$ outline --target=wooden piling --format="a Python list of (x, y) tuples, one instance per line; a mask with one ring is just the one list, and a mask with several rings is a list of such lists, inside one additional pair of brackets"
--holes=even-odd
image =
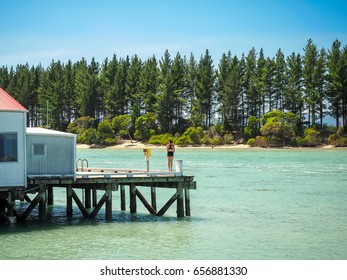
[(124, 185), (121, 185), (120, 188), (120, 195), (121, 207), (121, 211), (125, 211), (126, 209), (125, 194), (125, 189)]
[(136, 186), (135, 184), (131, 184), (129, 188), (130, 198), (130, 213), (136, 213), (137, 209), (136, 198)]
[(90, 188), (87, 185), (84, 190), (85, 194), (85, 207), (86, 209), (90, 209), (91, 207), (91, 192), (92, 192)]
[[(57, 188), (66, 188), (66, 216), (70, 219), (73, 215), (74, 201), (85, 218), (94, 218), (98, 213), (105, 203), (105, 216), (106, 220), (112, 220), (112, 201), (113, 191), (120, 189), (120, 206), (122, 211), (125, 211), (127, 203), (129, 203), (130, 213), (137, 213), (137, 197), (151, 214), (161, 216), (176, 202), (177, 210), (177, 217), (190, 216), (190, 189), (196, 189), (196, 184), (191, 176), (165, 176), (165, 174), (155, 174), (143, 176), (134, 173), (130, 172), (123, 174), (109, 175), (106, 171), (101, 175), (94, 174), (90, 175), (82, 174), (75, 179), (68, 178), (44, 177), (41, 176), (28, 178), (28, 186), (22, 190), (11, 191), (7, 190), (0, 193), (1, 200), (0, 211), (12, 218), (22, 220), (26, 219), (35, 207), (38, 206), (39, 220), (43, 222), (46, 218), (47, 205), (53, 204), (54, 192)], [(175, 190), (174, 194), (160, 209), (159, 205), (157, 210), (157, 196), (156, 192), (162, 188)], [(16, 211), (14, 203), (15, 199), (28, 202), (28, 206), (22, 215), (21, 211)], [(142, 193), (142, 187), (150, 189), (150, 197), (146, 198)], [(129, 202), (126, 202), (125, 188), (129, 185)], [(97, 199), (97, 193), (101, 194), (105, 192), (99, 201)], [(31, 200), (28, 194), (36, 194), (36, 196)], [(80, 193), (75, 190), (82, 190), (82, 198), (79, 197)], [(93, 208), (91, 212), (86, 209)], [(3, 211), (6, 206), (7, 212)]]
[(185, 187), (184, 191), (185, 193), (185, 204), (186, 216), (190, 216), (191, 215), (190, 210), (190, 191), (188, 187)]
[(74, 190), (72, 189), (71, 191), (73, 200), (75, 201), (79, 209), (85, 218), (88, 218), (89, 217), (89, 213), (88, 212), (79, 198)]
[(92, 206), (95, 207), (96, 207), (97, 203), (97, 190), (93, 188), (92, 191)]
[(165, 214), (165, 213), (172, 204), (176, 201), (177, 197), (177, 192), (176, 192), (163, 207), (158, 211), (156, 215), (159, 216), (161, 216)]
[(71, 218), (73, 214), (72, 201), (73, 203), (72, 190), (72, 186), (70, 185), (69, 184), (66, 188), (66, 197), (67, 201), (66, 210), (66, 216), (70, 218)]
[(54, 197), (53, 188), (54, 187), (51, 186), (47, 187), (47, 205), (53, 205), (54, 203)]
[(46, 185), (42, 184), (40, 187), (39, 193), (41, 197), (41, 199), (39, 201), (39, 221), (43, 222), (44, 221), (46, 220), (46, 206), (47, 200), (46, 189), (47, 191)]
[(42, 198), (40, 193), (38, 193), (35, 198), (31, 201), (29, 206), (23, 213), (20, 218), (20, 220), (25, 220), (31, 212), (39, 202)]
[(137, 188), (135, 191), (135, 192), (137, 196), (138, 198), (139, 196), (139, 198), (143, 204), (147, 209), (150, 213), (155, 215), (157, 213), (155, 209), (152, 206), (145, 198), (140, 192)]
[(108, 196), (107, 191), (102, 197), (93, 210), (90, 214), (89, 217), (91, 218), (95, 218), (95, 217), (105, 202), (108, 198)]
[(106, 189), (107, 197), (106, 202), (105, 200), (106, 205), (105, 210), (105, 219), (108, 220), (112, 220), (112, 185), (110, 184), (108, 184)]
[(184, 211), (183, 188), (182, 184), (178, 184), (177, 189), (177, 217), (184, 217)]
[(153, 209), (157, 210), (156, 197), (156, 187), (151, 187), (151, 204), (153, 208)]

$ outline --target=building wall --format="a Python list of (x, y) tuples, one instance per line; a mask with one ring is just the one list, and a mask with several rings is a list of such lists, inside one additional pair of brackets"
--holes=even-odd
[(27, 145), (26, 149), (27, 153), (27, 175), (46, 175), (69, 176), (75, 177), (76, 159), (76, 137), (70, 137), (50, 135), (33, 135), (27, 134)]
[(0, 187), (21, 187), (26, 186), (26, 168), (25, 151), (26, 117), (26, 111), (0, 111), (0, 133), (6, 133), (17, 134), (17, 161), (0, 161)]

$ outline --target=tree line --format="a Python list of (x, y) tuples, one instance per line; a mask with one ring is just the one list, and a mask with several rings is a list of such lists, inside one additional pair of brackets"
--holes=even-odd
[(230, 52), (223, 54), (216, 67), (208, 50), (198, 59), (191, 53), (189, 57), (183, 56), (178, 52), (173, 58), (167, 49), (161, 58), (157, 59), (154, 55), (146, 60), (141, 60), (137, 55), (122, 57), (117, 57), (115, 53), (111, 59), (106, 58), (101, 64), (92, 58), (89, 64), (85, 58), (75, 62), (52, 61), (47, 68), (20, 63), (16, 68), (4, 66), (0, 67), (0, 86), (28, 109), (28, 126), (46, 126), (59, 130), (66, 131), (68, 125), (79, 118), (89, 116), (94, 122), (94, 127), (104, 120), (111, 120), (118, 116), (128, 115), (129, 120), (127, 133), (133, 137), (141, 125), (136, 127), (136, 122), (150, 119), (154, 128), (152, 134), (182, 134), (190, 127), (201, 127), (205, 129), (217, 124), (223, 126), (224, 131), (243, 131), (247, 128), (249, 117), (256, 117), (260, 121), (263, 115), (271, 111), (292, 112), (298, 116), (298, 126), (323, 127), (325, 116), (332, 116), (336, 122), (336, 129), (340, 126), (347, 127), (347, 46), (341, 46), (341, 42), (337, 39), (332, 43), (330, 50), (320, 49), (309, 38), (302, 54), (293, 52), (287, 57), (279, 48), (274, 58), (265, 56), (262, 48), (257, 52), (253, 47), (249, 52), (238, 57)]

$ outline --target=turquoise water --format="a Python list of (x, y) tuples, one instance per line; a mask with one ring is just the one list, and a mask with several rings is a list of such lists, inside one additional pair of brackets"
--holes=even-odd
[[(176, 219), (175, 207), (170, 208), (164, 217), (151, 216), (138, 201), (138, 213), (131, 215), (128, 211), (120, 212), (119, 193), (114, 193), (113, 219), (110, 223), (104, 220), (104, 210), (94, 220), (85, 220), (76, 207), (72, 220), (65, 217), (65, 192), (57, 193), (55, 199), (55, 205), (48, 208), (49, 220), (45, 223), (39, 223), (34, 213), (26, 223), (13, 225), (0, 225), (0, 259), (198, 259), (338, 259), (347, 259), (347, 150), (311, 149), (285, 149), (281, 150), (247, 149), (185, 149), (177, 149), (175, 159), (183, 159), (184, 175), (194, 175), (198, 189), (191, 191), (191, 217)], [(146, 165), (141, 149), (105, 150), (78, 149), (78, 157), (89, 159), (89, 166), (145, 169)], [(166, 169), (166, 158), (164, 149), (153, 149), (150, 164), (150, 169)], [(173, 190), (158, 190), (158, 207), (162, 206), (173, 194)], [(148, 197), (148, 189), (142, 191)]]

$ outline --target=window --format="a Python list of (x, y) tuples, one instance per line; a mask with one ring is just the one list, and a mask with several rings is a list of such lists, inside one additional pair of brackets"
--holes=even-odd
[(33, 156), (45, 156), (46, 153), (45, 152), (46, 148), (45, 150), (45, 144), (37, 143), (35, 144), (33, 144), (32, 152)]
[(18, 147), (17, 133), (0, 133), (0, 162), (10, 162), (17, 161), (18, 159), (18, 150), (17, 145)]

